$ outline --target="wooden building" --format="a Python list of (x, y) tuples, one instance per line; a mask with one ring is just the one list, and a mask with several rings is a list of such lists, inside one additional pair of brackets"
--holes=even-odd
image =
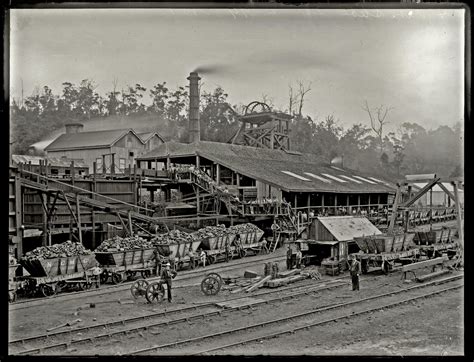
[(64, 157), (75, 160), (81, 160), (88, 165), (90, 174), (96, 164), (96, 172), (117, 174), (124, 173), (126, 169), (134, 166), (135, 162), (135, 158), (144, 154), (151, 148), (163, 142), (163, 139), (156, 133), (150, 133), (142, 134), (143, 139), (132, 129), (122, 129), (82, 132), (83, 124), (74, 123), (66, 125), (66, 132), (58, 137), (44, 149), (48, 157), (54, 157), (59, 158)]
[[(219, 186), (223, 187), (242, 201), (257, 201), (267, 199), (284, 200), (290, 203), (293, 209), (317, 215), (319, 213), (340, 214), (343, 207), (347, 212), (354, 208), (374, 208), (389, 204), (389, 197), (395, 195), (395, 185), (375, 177), (345, 168), (335, 167), (321, 160), (315, 154), (307, 154), (291, 151), (252, 147), (225, 143), (201, 141), (193, 143), (168, 142), (137, 158), (137, 167), (142, 168), (154, 168), (163, 163), (167, 169), (187, 167), (191, 166), (204, 172)], [(179, 186), (185, 194), (194, 191), (191, 186), (181, 183)]]

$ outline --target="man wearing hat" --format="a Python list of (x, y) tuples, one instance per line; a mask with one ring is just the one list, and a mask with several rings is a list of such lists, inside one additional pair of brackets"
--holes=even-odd
[(167, 290), (168, 302), (172, 303), (172, 296), (171, 292), (172, 284), (172, 279), (176, 278), (177, 273), (176, 271), (171, 269), (171, 265), (168, 261), (164, 266), (164, 268), (161, 274), (161, 278), (163, 282), (167, 285)]

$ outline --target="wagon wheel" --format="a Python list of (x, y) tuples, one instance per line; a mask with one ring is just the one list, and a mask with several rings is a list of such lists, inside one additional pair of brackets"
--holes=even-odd
[(213, 272), (206, 274), (206, 277), (213, 277), (218, 279), (221, 286), (223, 284), (223, 280), (220, 274)]
[(43, 284), (41, 285), (40, 286), (40, 290), (41, 294), (45, 297), (48, 297), (53, 295), (56, 294), (56, 290), (55, 290), (54, 286)]
[(118, 273), (112, 273), (111, 277), (113, 285), (114, 284), (118, 284), (122, 282), (123, 280), (122, 275)]
[(206, 295), (215, 295), (220, 291), (221, 285), (220, 279), (215, 276), (207, 276), (202, 280), (201, 284), (201, 288), (202, 292)]
[(142, 272), (141, 270), (141, 275), (143, 279), (145, 279), (151, 276), (151, 271), (149, 270), (143, 270)]
[(109, 274), (107, 270), (103, 270), (103, 271), (100, 275), (100, 283), (105, 284), (109, 278)]
[(143, 279), (139, 279), (133, 283), (130, 290), (132, 295), (135, 299), (139, 297), (140, 296), (145, 296), (146, 292), (146, 290), (149, 284), (148, 281), (147, 281)]
[(137, 272), (135, 271), (127, 271), (127, 279), (130, 280), (134, 278), (136, 276)]
[(9, 302), (15, 302), (17, 298), (17, 296), (16, 291), (9, 291)]
[(216, 257), (212, 255), (209, 255), (207, 258), (208, 264), (211, 265), (215, 263), (216, 259)]
[(83, 290), (87, 289), (87, 282), (78, 282), (76, 286), (79, 291), (85, 291)]
[(149, 284), (145, 292), (145, 296), (148, 302), (151, 303), (161, 302), (164, 298), (165, 291), (163, 286), (162, 283), (158, 282), (154, 282), (154, 283)]

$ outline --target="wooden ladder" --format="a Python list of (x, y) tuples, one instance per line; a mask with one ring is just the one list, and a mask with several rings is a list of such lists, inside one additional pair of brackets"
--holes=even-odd
[(280, 239), (280, 235), (282, 235), (278, 232), (276, 233), (277, 235), (275, 239), (274, 237), (269, 246), (269, 250), (270, 252), (274, 252), (275, 251)]

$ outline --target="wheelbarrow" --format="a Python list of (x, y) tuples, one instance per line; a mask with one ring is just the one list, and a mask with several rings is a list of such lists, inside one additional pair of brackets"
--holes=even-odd
[(161, 280), (154, 282), (150, 283), (144, 279), (138, 279), (132, 284), (130, 290), (132, 295), (136, 300), (140, 297), (145, 297), (149, 303), (158, 303), (163, 301), (165, 293), (164, 282)]

